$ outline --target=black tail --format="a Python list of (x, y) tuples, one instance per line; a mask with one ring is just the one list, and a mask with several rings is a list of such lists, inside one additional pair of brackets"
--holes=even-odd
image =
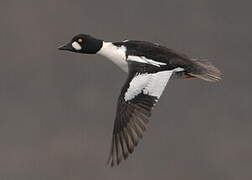
[(188, 74), (193, 76), (204, 80), (213, 82), (215, 81), (219, 81), (221, 78), (221, 73), (219, 69), (218, 69), (207, 60), (203, 59), (191, 59), (192, 63), (193, 63), (192, 66), (191, 72), (188, 72)]
[(212, 82), (219, 81), (221, 78), (221, 73), (219, 69), (218, 69), (207, 60), (203, 59), (186, 59), (190, 61), (188, 62), (187, 60), (187, 64), (184, 67), (185, 70), (181, 72), (176, 72), (174, 77), (177, 78), (190, 78), (195, 77), (203, 80)]

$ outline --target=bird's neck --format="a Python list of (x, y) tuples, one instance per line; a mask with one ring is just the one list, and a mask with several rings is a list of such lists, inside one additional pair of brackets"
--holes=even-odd
[(124, 46), (117, 46), (115, 45), (111, 42), (107, 42), (103, 41), (103, 43), (101, 49), (96, 53), (103, 56), (109, 59), (114, 63), (120, 67), (122, 69), (127, 72), (128, 70), (128, 66), (126, 60), (126, 47)]

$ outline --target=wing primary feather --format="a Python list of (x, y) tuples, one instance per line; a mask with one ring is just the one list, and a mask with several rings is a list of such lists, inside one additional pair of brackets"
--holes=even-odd
[(128, 152), (126, 142), (126, 138), (125, 140), (123, 133), (125, 132), (121, 131), (120, 134), (120, 140), (122, 148), (123, 153), (123, 157), (125, 160), (128, 156)]
[(143, 132), (146, 131), (146, 124), (141, 120), (143, 119), (141, 119), (137, 116), (136, 115), (135, 119), (136, 125), (138, 125), (140, 129), (141, 127), (141, 129)]
[(112, 168), (114, 165), (115, 159), (114, 155), (115, 157), (115, 151), (114, 153), (115, 149), (115, 142), (114, 137), (115, 139), (114, 134), (112, 138), (111, 150), (107, 163), (108, 165), (109, 163)]
[(142, 120), (143, 118), (143, 121), (147, 124), (149, 122), (149, 118), (151, 114), (152, 113), (148, 113), (146, 116), (145, 112), (146, 114), (146, 111), (142, 111), (143, 109), (136, 105), (133, 106), (135, 107), (130, 107), (132, 110), (134, 115), (135, 112), (137, 112), (137, 115), (141, 117)]
[(115, 136), (116, 138), (115, 143), (116, 141), (115, 145), (116, 143), (116, 161), (117, 165), (121, 162), (122, 158), (120, 146), (119, 143), (120, 145), (120, 141), (117, 133)]
[(131, 126), (134, 130), (139, 138), (142, 138), (142, 133), (139, 128), (138, 130), (138, 127), (137, 127), (134, 119), (136, 118), (132, 119), (131, 119), (129, 123), (131, 124)]
[(126, 147), (128, 152), (131, 153), (131, 148), (130, 141), (128, 135), (126, 131), (126, 130), (125, 126), (122, 131), (122, 134), (125, 140)]
[[(126, 151), (124, 139), (122, 134), (123, 132), (123, 128), (126, 126), (125, 119), (123, 119), (117, 123), (119, 123), (119, 126), (117, 134), (119, 137), (120, 145), (121, 143), (122, 154), (124, 158), (127, 156), (126, 153), (127, 155)], [(123, 115), (122, 118), (124, 117)]]
[(142, 108), (137, 105), (134, 106), (135, 110), (137, 110), (139, 114), (142, 114), (140, 115), (145, 116), (145, 119), (147, 119), (151, 116), (151, 112), (147, 111), (146, 110)]
[[(147, 83), (139, 82), (139, 79), (133, 83), (140, 83), (133, 86), (131, 86), (132, 79), (139, 73), (146, 73), (146, 75), (151, 77), (153, 75), (147, 71), (146, 66), (135, 64), (129, 63), (129, 75), (125, 84), (122, 89), (121, 93), (118, 100), (117, 108), (117, 112), (115, 120), (113, 132), (111, 149), (108, 161), (108, 163), (112, 166), (120, 164), (121, 161), (128, 158), (129, 154), (133, 153), (136, 146), (138, 145), (139, 141), (143, 136), (144, 131), (146, 131), (148, 122), (151, 115), (151, 111), (156, 103), (162, 92), (163, 88), (155, 89), (159, 81), (155, 81), (150, 78)], [(171, 76), (164, 76), (165, 73), (157, 73), (152, 70), (155, 78), (160, 74), (161, 82), (165, 82), (162, 85), (162, 88)], [(125, 94), (128, 92), (135, 94), (132, 98), (126, 101), (125, 98)]]
[(129, 122), (129, 126), (127, 126), (127, 130), (129, 133), (132, 141), (135, 147), (136, 145), (137, 147), (138, 141), (136, 135), (136, 134), (133, 130), (133, 128)]
[(133, 153), (134, 149), (134, 144), (132, 140), (130, 135), (129, 134), (128, 129), (127, 131), (127, 127), (125, 127), (124, 132), (127, 137), (128, 143), (128, 149), (130, 153)]

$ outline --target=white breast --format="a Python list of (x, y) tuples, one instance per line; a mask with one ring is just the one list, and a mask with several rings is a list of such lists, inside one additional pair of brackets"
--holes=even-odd
[(103, 46), (102, 47), (97, 53), (108, 58), (109, 59), (114, 63), (120, 67), (120, 68), (126, 72), (128, 72), (128, 65), (126, 59), (126, 48), (125, 46), (121, 46), (119, 47), (112, 44), (114, 43), (108, 42), (103, 42)]

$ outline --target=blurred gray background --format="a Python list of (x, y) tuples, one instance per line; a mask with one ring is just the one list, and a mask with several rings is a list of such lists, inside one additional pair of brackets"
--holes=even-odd
[[(144, 180), (162, 179), (191, 180), (252, 180), (252, 146), (251, 95), (252, 89), (250, 69), (252, 58), (251, 52), (252, 40), (251, 1), (217, 0), (129, 0), (125, 1), (111, 0), (104, 1), (92, 0), (50, 0), (36, 1), (32, 0), (1, 1), (0, 12), (1, 28), (0, 59), (0, 180), (81, 180), (86, 179), (127, 180), (131, 179)], [(58, 46), (65, 43), (77, 33), (86, 33), (110, 41), (118, 41), (126, 39), (136, 39), (156, 42), (185, 53), (192, 57), (206, 57), (222, 70), (224, 77), (221, 82), (213, 84), (194, 79), (171, 81), (153, 113), (148, 131), (132, 156), (118, 167), (112, 169), (105, 166), (109, 151), (117, 98), (126, 77), (125, 73), (109, 61), (102, 57), (57, 51)]]

